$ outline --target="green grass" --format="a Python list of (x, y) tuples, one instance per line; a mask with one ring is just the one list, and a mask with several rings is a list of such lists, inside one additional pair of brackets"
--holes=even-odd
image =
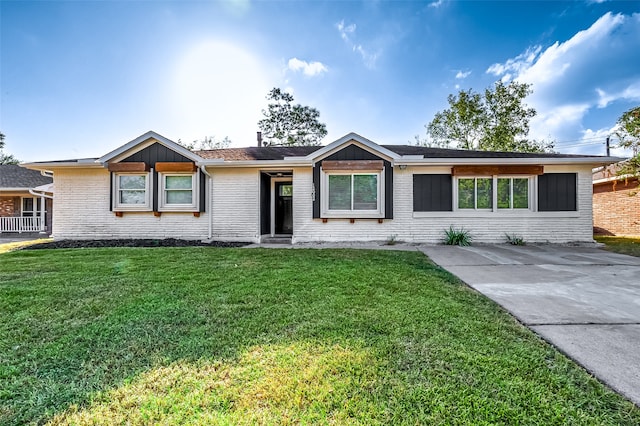
[(628, 237), (606, 236), (594, 236), (594, 239), (599, 242), (605, 244), (605, 249), (618, 253), (640, 257), (640, 237)]
[(604, 386), (483, 297), (464, 286), (419, 253), (347, 250), (302, 250), (221, 249), (203, 248), (131, 248), (19, 251), (0, 255), (0, 424), (301, 424), (640, 424), (640, 410)]

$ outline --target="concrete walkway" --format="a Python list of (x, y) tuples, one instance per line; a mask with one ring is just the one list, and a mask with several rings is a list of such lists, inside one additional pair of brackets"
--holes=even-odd
[(551, 245), (527, 246), (505, 245), (467, 247), (447, 246), (421, 246), (420, 249), (436, 263), (457, 276), (473, 288), (500, 304), (523, 323), (584, 367), (602, 381), (640, 406), (640, 258), (612, 253), (593, 247), (574, 247)]

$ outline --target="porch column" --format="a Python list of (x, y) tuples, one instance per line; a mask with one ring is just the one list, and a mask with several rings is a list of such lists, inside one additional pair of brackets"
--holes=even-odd
[(45, 198), (42, 194), (40, 197), (40, 204), (41, 202), (40, 211), (40, 233), (45, 233), (45, 218), (46, 200)]

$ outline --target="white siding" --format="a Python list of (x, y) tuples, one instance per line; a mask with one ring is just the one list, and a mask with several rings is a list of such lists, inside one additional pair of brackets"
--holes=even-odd
[(259, 228), (260, 207), (259, 202), (260, 174), (257, 168), (221, 168), (208, 171), (213, 176), (213, 239), (224, 241), (246, 241), (259, 242), (260, 237)]
[(124, 212), (122, 217), (117, 217), (110, 209), (110, 173), (105, 169), (56, 169), (54, 173), (55, 190), (53, 236), (57, 239), (98, 239), (121, 238), (140, 238), (161, 239), (165, 238), (202, 239), (206, 238), (208, 231), (208, 213), (203, 213), (198, 217), (194, 217), (192, 213), (164, 213), (159, 217), (155, 217), (152, 212)]
[[(413, 213), (413, 173), (449, 173), (451, 168), (422, 166), (394, 170), (394, 219), (386, 219), (381, 223), (374, 219), (364, 220), (330, 219), (325, 223), (312, 217), (312, 169), (302, 167), (293, 169), (293, 242), (316, 241), (383, 241), (393, 237), (400, 241), (412, 242), (438, 243), (449, 226), (468, 228), (476, 242), (505, 242), (505, 233), (522, 237), (528, 242), (553, 242), (592, 241), (592, 204), (591, 171), (589, 165), (571, 168), (559, 166), (545, 167), (545, 172), (578, 172), (578, 212), (479, 213), (442, 212), (423, 215)], [(212, 215), (212, 236), (213, 240), (258, 242), (260, 238), (260, 170), (256, 168), (215, 168), (208, 171), (213, 177), (211, 191), (213, 206), (207, 201), (206, 212), (197, 217), (190, 213), (164, 213), (158, 218), (151, 212), (125, 212), (121, 218), (109, 210), (110, 193), (109, 172), (104, 169), (58, 169), (54, 171), (55, 189), (53, 234), (56, 239), (156, 238), (204, 239), (208, 237), (210, 214)]]
[(444, 230), (451, 227), (468, 229), (476, 242), (506, 242), (505, 234), (518, 235), (528, 242), (551, 242), (556, 243), (580, 241), (592, 242), (592, 207), (591, 168), (587, 166), (574, 167), (550, 166), (544, 168), (546, 173), (578, 172), (578, 212), (488, 212), (484, 213), (458, 212), (445, 212), (418, 214), (413, 214), (413, 173), (450, 173), (451, 168), (435, 167), (409, 167), (404, 170), (394, 169), (394, 219), (385, 219), (383, 223), (379, 223), (375, 220), (356, 219), (353, 224), (347, 219), (330, 219), (324, 224), (321, 219), (312, 219), (311, 202), (312, 175), (310, 170), (298, 169), (294, 170), (294, 242), (323, 241), (385, 241), (392, 237), (400, 241), (434, 243), (441, 242), (444, 235)]

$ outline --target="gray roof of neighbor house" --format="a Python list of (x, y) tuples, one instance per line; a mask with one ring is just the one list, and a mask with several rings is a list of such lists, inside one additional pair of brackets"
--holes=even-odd
[[(406, 145), (380, 145), (383, 147), (399, 155), (422, 155), (426, 158), (590, 158), (601, 158), (601, 156), (591, 155), (583, 155), (539, 153), (499, 152), (435, 148)], [(325, 146), (293, 146), (291, 147), (257, 147), (235, 148), (195, 151), (201, 157), (207, 159), (223, 159), (229, 161), (258, 160), (282, 160), (286, 157), (301, 157), (306, 156), (324, 147)]]
[(0, 165), (0, 189), (27, 189), (51, 183), (53, 182), (52, 178), (43, 176), (39, 171), (27, 169), (16, 165)]

